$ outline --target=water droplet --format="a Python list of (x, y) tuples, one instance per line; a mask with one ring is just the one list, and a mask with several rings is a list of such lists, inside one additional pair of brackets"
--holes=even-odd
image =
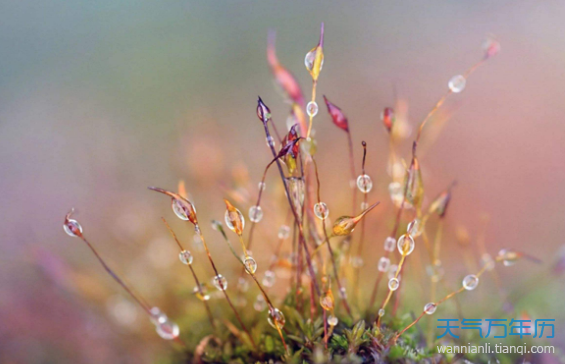
[(407, 233), (413, 237), (416, 237), (420, 235), (421, 234), (420, 227), (420, 221), (419, 219), (415, 219), (408, 224), (407, 229)]
[(373, 183), (369, 175), (364, 174), (359, 176), (358, 177), (356, 182), (357, 186), (362, 193), (366, 193), (370, 192), (373, 186)]
[(383, 317), (385, 314), (385, 310), (381, 308), (380, 310), (379, 308), (378, 315), (379, 317)]
[(261, 181), (261, 182), (258, 183), (258, 187), (259, 191), (264, 191), (266, 188), (266, 183)]
[(218, 290), (222, 291), (227, 289), (228, 285), (227, 279), (223, 276), (223, 275), (219, 274), (213, 278), (213, 284)]
[(362, 257), (358, 256), (353, 256), (355, 257), (350, 257), (350, 262), (353, 268), (359, 268), (363, 266), (364, 262)]
[(482, 47), (485, 53), (485, 58), (489, 58), (497, 54), (500, 50), (500, 43), (492, 38), (487, 38), (483, 43)]
[(330, 315), (329, 317), (328, 315), (327, 321), (328, 325), (332, 326), (332, 327), (337, 325), (339, 323), (339, 319), (335, 316), (334, 315)]
[(158, 307), (152, 307), (150, 310), (151, 315), (150, 317), (150, 321), (154, 324), (156, 325), (167, 321), (167, 315), (161, 311)]
[(211, 225), (213, 230), (217, 231), (221, 231), (222, 227), (222, 223), (220, 221), (216, 220), (212, 220)]
[(399, 252), (403, 255), (410, 255), (413, 251), (415, 247), (415, 243), (411, 235), (405, 234), (398, 239), (398, 243), (397, 244)]
[(386, 272), (389, 268), (390, 264), (390, 259), (385, 257), (381, 257), (378, 263), (378, 271), (382, 272)]
[(426, 271), (427, 273), (430, 277), (432, 282), (439, 282), (444, 275), (444, 270), (442, 266), (441, 265), (441, 261), (436, 261), (435, 263), (426, 267)]
[(330, 311), (334, 309), (334, 300), (333, 295), (331, 291), (327, 291), (324, 296), (320, 297), (320, 304), (323, 309), (327, 311)]
[(282, 329), (284, 326), (286, 322), (284, 314), (279, 310), (279, 309), (275, 308), (272, 310), (270, 310), (269, 315), (268, 321), (269, 323), (272, 327)]
[[(398, 269), (398, 265), (394, 264), (393, 264), (389, 266), (388, 277), (390, 279), (394, 278)], [(400, 279), (400, 275), (396, 278)]]
[(435, 313), (437, 307), (436, 303), (430, 302), (431, 303), (427, 303), (424, 307), (424, 312), (429, 315), (431, 315), (434, 313)]
[(282, 225), (279, 229), (278, 234), (278, 238), (281, 239), (285, 239), (289, 237), (290, 233), (290, 227), (285, 225)]
[(399, 280), (396, 278), (391, 278), (388, 283), (388, 286), (391, 291), (394, 291), (398, 289), (399, 287)]
[[(226, 210), (225, 215), (225, 222), (228, 228), (237, 234), (241, 235), (243, 231), (245, 225), (245, 221), (244, 217), (240, 211), (236, 208), (233, 205), (229, 204)], [(225, 200), (226, 204), (230, 203)]]
[(81, 226), (76, 220), (72, 219), (66, 219), (66, 220), (63, 226), (65, 233), (72, 237), (79, 237), (83, 234), (82, 233), (83, 230)]
[(463, 287), (467, 290), (473, 290), (477, 287), (479, 282), (479, 278), (475, 275), (468, 275), (463, 279), (462, 283)]
[(347, 295), (346, 288), (342, 286), (339, 290), (340, 297), (343, 299), (346, 299), (347, 297)]
[(495, 266), (495, 262), (491, 255), (487, 253), (484, 253), (481, 257), (481, 259), (482, 263), (486, 270), (491, 271), (493, 270)]
[[(316, 54), (318, 47), (315, 47), (306, 54), (304, 61), (305, 66), (310, 73), (313, 69), (316, 56)], [(320, 72), (322, 69), (324, 60), (323, 57), (320, 66)]]
[(266, 139), (266, 143), (269, 148), (273, 147), (273, 149), (276, 145), (276, 143), (273, 137), (269, 135)]
[(265, 271), (264, 276), (262, 282), (265, 287), (272, 287), (274, 284), (276, 280), (276, 276), (274, 272), (270, 270), (266, 270), (268, 271)]
[(319, 202), (314, 205), (314, 212), (316, 216), (317, 217), (321, 220), (325, 220), (329, 215), (329, 209), (325, 203), (323, 202)]
[(205, 251), (204, 250), (204, 248), (202, 240), (199, 235), (194, 235), (193, 238), (193, 245), (196, 251), (201, 252)]
[(260, 222), (263, 216), (263, 212), (261, 207), (259, 206), (251, 206), (249, 210), (249, 217), (250, 221), (257, 223)]
[(466, 80), (464, 76), (460, 75), (456, 75), (449, 80), (448, 86), (451, 91), (455, 93), (459, 93), (464, 90), (464, 89), (466, 85)]
[(186, 213), (181, 200), (175, 199), (173, 197), (172, 202), (172, 209), (176, 216), (180, 219), (185, 221), (189, 220), (188, 214)]
[(365, 201), (361, 202), (360, 206), (361, 210), (364, 210), (368, 208), (369, 206), (368, 202), (363, 202)]
[(396, 239), (392, 237), (388, 237), (385, 239), (384, 246), (384, 250), (387, 251), (391, 252), (394, 251), (396, 244)]
[(208, 287), (206, 284), (202, 283), (200, 285), (200, 290), (198, 286), (195, 286), (193, 290), (193, 293), (199, 300), (203, 301), (207, 301), (210, 299), (210, 295), (208, 293)]
[(253, 258), (249, 256), (244, 260), (244, 264), (246, 268), (246, 272), (249, 274), (253, 274), (256, 272), (257, 268), (257, 263), (254, 258)]
[(244, 278), (246, 277), (240, 277), (238, 280), (238, 289), (242, 292), (246, 292), (249, 288), (249, 283), (247, 279)]
[(253, 306), (255, 310), (260, 312), (264, 310), (267, 307), (266, 302), (262, 294), (259, 294), (256, 299)]
[(179, 326), (175, 323), (167, 319), (166, 321), (158, 324), (156, 324), (156, 331), (158, 335), (162, 338), (166, 340), (172, 340), (178, 337), (180, 333), (180, 331)]
[(306, 111), (307, 109), (307, 114), (311, 117), (313, 117), (317, 115), (319, 108), (318, 109), (318, 105), (315, 101), (311, 101), (307, 104)]
[(193, 256), (192, 255), (189, 251), (185, 250), (184, 250), (179, 253), (179, 259), (183, 264), (188, 265), (192, 264), (193, 260)]
[(518, 259), (519, 258), (517, 253), (506, 249), (503, 249), (499, 251), (497, 259), (502, 261), (505, 267), (506, 266), (511, 266), (515, 264)]

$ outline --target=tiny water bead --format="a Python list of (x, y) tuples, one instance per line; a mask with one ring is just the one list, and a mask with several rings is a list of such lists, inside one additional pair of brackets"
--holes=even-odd
[(278, 238), (281, 239), (286, 239), (289, 237), (290, 233), (290, 227), (285, 225), (282, 225), (279, 229), (278, 234)]
[(327, 319), (327, 321), (328, 325), (333, 327), (337, 325), (339, 323), (339, 319), (335, 316), (334, 315), (330, 315)]
[(440, 261), (439, 260), (434, 263), (434, 264), (426, 266), (426, 271), (428, 275), (429, 275), (432, 282), (438, 282), (443, 278), (444, 274), (444, 270), (442, 266)]
[(365, 174), (358, 176), (357, 180), (356, 182), (357, 186), (361, 192), (366, 194), (366, 193), (370, 192), (373, 186), (373, 183), (371, 177)]
[(266, 188), (266, 183), (264, 182), (260, 182), (259, 181), (258, 186), (259, 191), (264, 191)]
[(388, 288), (392, 291), (396, 291), (399, 287), (399, 280), (396, 278), (391, 278), (388, 283)]
[(281, 329), (285, 326), (286, 320), (284, 314), (279, 309), (275, 308), (274, 307), (271, 311), (270, 309), (268, 321), (269, 323), (272, 327)]
[(256, 299), (253, 306), (255, 310), (260, 312), (261, 311), (265, 310), (265, 309), (267, 305), (265, 299), (262, 294), (259, 294)]
[(479, 282), (479, 278), (475, 275), (469, 275), (465, 276), (462, 282), (463, 287), (467, 290), (473, 290), (477, 287)]
[(150, 310), (150, 315), (151, 313), (150, 320), (151, 322), (156, 325), (160, 323), (166, 322), (167, 318), (167, 315), (161, 311), (158, 307), (152, 307)]
[(385, 239), (384, 246), (385, 251), (391, 252), (394, 251), (396, 244), (396, 239), (392, 237), (388, 237)]
[(315, 204), (313, 209), (316, 216), (317, 217), (321, 220), (326, 220), (329, 215), (329, 209), (327, 205), (323, 202), (320, 202)]
[(213, 278), (213, 284), (218, 290), (223, 291), (227, 289), (228, 285), (227, 279), (223, 276), (223, 275), (219, 274)]
[(413, 251), (415, 247), (415, 243), (411, 235), (405, 234), (398, 239), (398, 243), (397, 244), (399, 252), (403, 255), (410, 255)]
[(383, 317), (385, 314), (385, 310), (381, 308), (380, 310), (379, 308), (378, 315), (379, 317)]
[(210, 299), (210, 295), (208, 293), (208, 287), (206, 284), (202, 283), (201, 282), (200, 287), (196, 286), (195, 286), (193, 290), (193, 294), (200, 300), (203, 301), (207, 301)]
[(318, 104), (314, 101), (310, 101), (307, 105), (306, 109), (307, 113), (310, 117), (313, 117), (317, 115), (319, 109)]
[(184, 250), (179, 253), (179, 259), (183, 264), (188, 265), (192, 264), (193, 260), (193, 256), (192, 255), (189, 251), (185, 250)]
[(412, 237), (416, 237), (420, 235), (420, 221), (419, 219), (415, 219), (408, 224), (407, 229), (407, 234), (411, 235)]
[(249, 274), (253, 274), (256, 272), (257, 268), (257, 263), (255, 259), (249, 256), (245, 258), (244, 263), (246, 270), (247, 273)]
[(82, 233), (83, 230), (81, 226), (76, 220), (72, 219), (66, 219), (66, 220), (63, 226), (65, 233), (72, 237), (79, 237), (83, 234)]
[(346, 288), (342, 286), (339, 290), (339, 294), (342, 299), (346, 299), (347, 297), (347, 293)]
[(459, 93), (464, 90), (464, 89), (466, 85), (466, 78), (462, 75), (456, 75), (449, 80), (448, 85), (448, 86), (451, 91), (455, 93)]
[(517, 253), (506, 249), (503, 249), (499, 251), (497, 258), (498, 261), (502, 260), (504, 266), (511, 266), (515, 264), (519, 257)]
[(245, 292), (248, 291), (249, 287), (249, 283), (247, 279), (244, 278), (246, 277), (240, 277), (238, 280), (238, 288), (241, 292)]
[(327, 311), (330, 311), (334, 309), (334, 301), (333, 294), (329, 291), (322, 297), (320, 297), (320, 304), (323, 309)]
[(358, 256), (351, 256), (350, 259), (351, 266), (354, 268), (359, 268), (363, 266), (364, 265), (364, 261), (362, 257)]
[(276, 145), (275, 141), (273, 137), (269, 135), (266, 139), (266, 144), (268, 148), (273, 147), (273, 149)]
[(263, 216), (263, 212), (261, 207), (259, 206), (251, 206), (249, 210), (249, 218), (252, 222), (256, 223), (260, 222)]
[(180, 333), (180, 330), (178, 325), (168, 319), (166, 319), (166, 321), (161, 323), (155, 324), (157, 334), (162, 338), (166, 340), (172, 340), (178, 337)]
[(264, 275), (262, 282), (265, 287), (272, 287), (274, 284), (276, 280), (276, 276), (274, 272), (270, 270), (267, 270)]
[(396, 273), (399, 267), (395, 264), (393, 264), (389, 266), (388, 274), (388, 278), (391, 279), (396, 277), (396, 278), (400, 279), (400, 274), (397, 278), (396, 275)]
[(491, 271), (493, 270), (495, 266), (495, 262), (491, 255), (487, 253), (484, 253), (481, 257), (481, 261), (486, 270)]
[(381, 257), (378, 263), (378, 271), (382, 272), (386, 272), (389, 268), (390, 264), (390, 259), (385, 257)]
[(369, 206), (369, 204), (368, 203), (363, 201), (364, 202), (361, 202), (360, 206), (361, 210), (364, 210), (368, 208)]
[(431, 315), (436, 312), (437, 305), (436, 303), (430, 302), (431, 303), (427, 303), (424, 307), (424, 309), (423, 309), (426, 314)]

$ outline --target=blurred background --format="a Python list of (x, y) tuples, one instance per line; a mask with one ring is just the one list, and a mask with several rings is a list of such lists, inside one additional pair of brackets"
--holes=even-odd
[[(0, 185), (3, 195), (0, 206), (0, 363), (118, 363), (167, 362), (172, 345), (159, 339), (146, 318), (103, 271), (83, 243), (64, 234), (61, 226), (65, 215), (72, 206), (87, 235), (111, 265), (153, 304), (163, 307), (187, 331), (197, 336), (203, 329), (184, 315), (202, 307), (192, 295), (192, 281), (178, 261), (176, 248), (159, 218), (166, 216), (187, 246), (192, 247), (192, 233), (174, 220), (167, 201), (146, 189), (150, 184), (174, 190), (182, 178), (203, 222), (223, 217), (225, 191), (236, 182), (254, 197), (264, 167), (271, 159), (255, 110), (257, 94), (268, 104), (281, 131), (290, 108), (275, 85), (265, 57), (268, 30), (275, 30), (278, 59), (297, 77), (306, 96), (311, 92), (311, 79), (304, 67), (304, 54), (318, 42), (320, 22), (325, 22), (325, 61), (318, 88), (320, 106), (323, 93), (348, 114), (359, 169), (362, 139), (368, 142), (367, 172), (376, 184), (368, 199), (384, 201), (367, 220), (368, 234), (362, 282), (371, 288), (392, 212), (386, 171), (388, 139), (379, 117), (383, 108), (394, 104), (397, 98), (406, 102), (408, 124), (415, 128), (445, 91), (448, 80), (481, 59), (483, 40), (491, 34), (499, 40), (503, 50), (471, 76), (463, 93), (451, 96), (442, 114), (450, 120), (424, 137), (421, 157), (428, 202), (454, 180), (458, 181), (447, 218), (443, 255), (447, 280), (456, 285), (466, 270), (461, 257), (471, 251), (482, 233), (491, 255), (504, 247), (525, 251), (543, 260), (542, 266), (524, 262), (500, 271), (502, 286), (510, 292), (517, 287), (532, 287), (525, 308), (533, 316), (563, 319), (563, 278), (546, 274), (562, 250), (565, 227), (565, 170), (562, 165), (565, 152), (565, 82), (564, 1), (497, 1), (356, 2), (202, 1), (0, 1)], [(323, 196), (334, 218), (351, 210), (346, 135), (332, 124), (324, 106), (314, 121)], [(254, 252), (264, 267), (273, 251), (275, 233), (286, 217), (274, 207), (283, 199), (277, 174), (268, 174), (264, 223), (258, 226)], [(235, 286), (237, 267), (218, 234), (205, 224), (204, 233), (210, 236), (210, 249)], [(498, 303), (495, 284), (487, 283), (465, 301), (467, 305)], [(202, 253), (196, 253), (197, 271), (207, 280), (212, 275)], [(470, 233), (470, 248), (457, 243), (456, 232), (464, 228)], [(404, 157), (409, 156), (411, 136), (397, 150)], [(563, 344), (564, 326), (557, 325), (556, 344)], [(246, 212), (251, 202), (243, 201), (238, 206)], [(414, 307), (420, 307), (425, 298), (415, 298)]]

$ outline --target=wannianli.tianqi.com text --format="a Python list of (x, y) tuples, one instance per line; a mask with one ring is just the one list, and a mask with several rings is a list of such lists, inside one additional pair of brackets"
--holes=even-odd
[(526, 344), (522, 345), (507, 345), (486, 343), (482, 345), (471, 345), (470, 343), (467, 345), (453, 345), (437, 346), (438, 353), (447, 354), (476, 354), (480, 353), (491, 354), (522, 354), (555, 353), (555, 349), (554, 346), (527, 346)]

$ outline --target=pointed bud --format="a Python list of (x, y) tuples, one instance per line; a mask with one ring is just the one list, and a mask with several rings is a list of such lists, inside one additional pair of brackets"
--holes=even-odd
[(294, 76), (284, 67), (280, 63), (276, 55), (274, 40), (274, 32), (270, 32), (269, 37), (267, 51), (267, 58), (272, 72), (277, 82), (293, 102), (298, 104), (302, 107), (304, 107), (304, 98), (300, 87)]
[(363, 211), (358, 215), (354, 217), (350, 216), (343, 216), (338, 218), (334, 223), (332, 227), (332, 232), (333, 236), (345, 236), (351, 234), (354, 230), (359, 221), (361, 221), (364, 216), (379, 204), (379, 201), (369, 207)]
[(180, 219), (184, 220), (188, 220), (196, 226), (198, 223), (196, 215), (196, 211), (194, 205), (189, 200), (178, 194), (170, 191), (155, 187), (148, 187), (149, 189), (166, 195), (172, 198), (172, 208), (174, 212)]
[(333, 104), (327, 99), (325, 95), (323, 97), (327, 107), (328, 111), (332, 118), (333, 123), (339, 128), (347, 132), (349, 132), (348, 121), (347, 117), (346, 117), (340, 108)]
[(270, 110), (264, 103), (260, 97), (258, 97), (257, 111), (257, 115), (260, 120), (265, 124), (266, 124), (271, 117), (271, 113)]
[(381, 114), (381, 119), (388, 132), (390, 133), (393, 127), (395, 119), (394, 109), (389, 107), (386, 107)]

